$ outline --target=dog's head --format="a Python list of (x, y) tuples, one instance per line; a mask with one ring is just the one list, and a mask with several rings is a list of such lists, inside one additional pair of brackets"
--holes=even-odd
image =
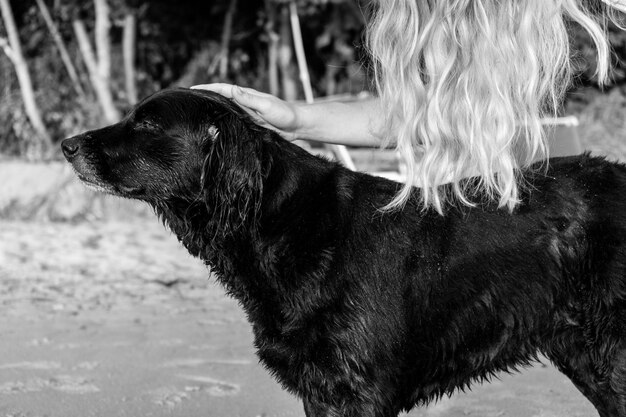
[(262, 138), (267, 135), (267, 130), (258, 127), (243, 110), (224, 97), (211, 92), (183, 89), (172, 89), (159, 92), (143, 100), (119, 123), (70, 138), (62, 142), (63, 153), (83, 182), (102, 191), (124, 197), (144, 200), (157, 207), (173, 203), (183, 206), (188, 202), (201, 202), (206, 205), (211, 215), (217, 218), (224, 228), (236, 227), (259, 208), (262, 185)]

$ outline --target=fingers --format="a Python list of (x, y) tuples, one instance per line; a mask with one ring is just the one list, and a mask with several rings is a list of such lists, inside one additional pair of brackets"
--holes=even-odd
[(232, 86), (231, 91), (232, 98), (239, 104), (253, 110), (261, 115), (262, 115), (271, 107), (274, 97), (268, 94), (262, 93), (250, 88), (244, 88), (237, 86)]
[(196, 85), (189, 87), (192, 89), (201, 89), (215, 92), (229, 98), (233, 98), (232, 95), (232, 91), (233, 85), (225, 83), (211, 83), (209, 84), (202, 84)]
[(260, 97), (273, 97), (272, 95), (258, 91), (254, 89), (245, 87), (241, 87), (233, 84), (223, 83), (212, 83), (208, 84), (200, 84), (189, 87), (192, 89), (199, 89), (211, 91), (218, 93), (226, 97), (231, 98), (245, 94), (249, 94)]
[(268, 110), (271, 105), (271, 101), (274, 97), (272, 95), (260, 92), (251, 88), (243, 88), (232, 84), (222, 83), (213, 83), (209, 84), (205, 84), (195, 85), (190, 88), (195, 89), (202, 89), (212, 91), (234, 100), (239, 104), (261, 114)]
[(294, 140), (297, 127), (297, 117), (296, 112), (293, 106), (270, 94), (260, 92), (251, 88), (240, 87), (232, 84), (222, 83), (212, 83), (191, 86), (192, 89), (203, 89), (217, 93), (231, 99), (239, 105), (245, 111), (252, 116), (256, 123), (265, 127), (276, 131), (289, 140)]

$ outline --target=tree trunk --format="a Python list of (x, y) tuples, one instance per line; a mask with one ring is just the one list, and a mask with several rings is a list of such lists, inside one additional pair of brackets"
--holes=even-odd
[(76, 93), (83, 99), (87, 96), (86, 95), (81, 83), (76, 69), (70, 57), (66, 46), (60, 34), (57, 26), (53, 20), (48, 8), (43, 0), (36, 0), (38, 6), (41, 14), (50, 32), (60, 54), (62, 61), (71, 80)]
[(123, 34), (123, 58), (124, 62), (125, 84), (126, 93), (129, 104), (133, 105), (138, 102), (138, 97), (136, 84), (135, 67), (136, 35), (136, 17), (131, 11), (125, 15)]
[(17, 76), (24, 104), (26, 114), (31, 124), (38, 135), (38, 139), (30, 141), (28, 153), (35, 158), (41, 158), (52, 149), (52, 141), (43, 121), (39, 108), (35, 100), (35, 94), (27, 64), (23, 55), (18, 31), (13, 16), (12, 10), (8, 0), (0, 0), (0, 10), (7, 33), (9, 39), (8, 43), (4, 42), (3, 49), (13, 63)]
[(120, 120), (120, 115), (114, 103), (112, 93), (110, 86), (110, 41), (108, 31), (110, 25), (108, 13), (108, 8), (105, 0), (95, 0), (96, 4), (96, 46), (97, 50), (95, 54), (86, 29), (82, 20), (78, 19), (73, 22), (74, 31), (76, 35), (80, 50), (89, 74), (91, 82), (101, 107), (103, 111), (105, 120), (109, 123), (114, 123)]
[(95, 8), (95, 26), (94, 30), (98, 72), (103, 81), (108, 85), (110, 84), (111, 60), (111, 51), (109, 34), (111, 25), (110, 20), (110, 13), (107, 0), (94, 0)]
[[(289, 11), (294, 43), (299, 70), (300, 78), (307, 103), (314, 103), (314, 98), (303, 43), (296, 3), (292, 0), (289, 4)], [(346, 147), (342, 145), (337, 145), (331, 144), (329, 146), (335, 155), (337, 159), (343, 163), (345, 167), (354, 171), (356, 168)]]
[[(13, 87), (12, 77), (9, 76), (14, 70), (10, 59), (0, 59), (0, 80), (3, 80), (2, 86), (2, 90), (0, 93), (3, 97), (10, 97)], [(0, 37), (0, 48), (2, 47), (2, 43), (3, 39)]]
[(229, 50), (232, 33), (232, 28), (233, 18), (236, 10), (237, 4), (237, 0), (231, 0), (229, 7), (226, 13), (222, 32), (220, 56), (219, 75), (222, 80), (226, 79), (228, 72)]
[(277, 97), (279, 93), (278, 68), (278, 60), (279, 36), (276, 32), (275, 25), (276, 27), (276, 12), (275, 7), (270, 0), (266, 0), (267, 21), (266, 26), (266, 33), (268, 37), (268, 71), (269, 93)]
[(294, 78), (294, 68), (292, 64), (292, 46), (291, 39), (290, 18), (288, 8), (283, 6), (281, 12), (281, 18), (280, 37), (278, 49), (278, 63), (281, 75), (282, 93), (283, 99), (290, 101), (296, 100), (297, 96), (297, 84)]
[(289, 11), (291, 26), (293, 37), (293, 43), (296, 54), (297, 62), (301, 84), (305, 95), (305, 99), (308, 103), (312, 103), (314, 99), (306, 57), (304, 49), (301, 30), (296, 4), (293, 0), (289, 4)]
[(116, 122), (120, 119), (120, 115), (114, 104), (110, 85), (111, 63), (111, 46), (109, 34), (111, 25), (110, 20), (110, 13), (107, 0), (94, 0), (95, 6), (95, 40), (97, 60), (97, 68), (99, 77), (102, 81), (106, 93), (102, 98), (102, 102), (104, 107), (105, 116), (108, 122), (112, 123)]
[(325, 96), (332, 96), (336, 94), (337, 87), (336, 76), (338, 72), (341, 67), (341, 63), (336, 63), (331, 60), (327, 66), (325, 77)]

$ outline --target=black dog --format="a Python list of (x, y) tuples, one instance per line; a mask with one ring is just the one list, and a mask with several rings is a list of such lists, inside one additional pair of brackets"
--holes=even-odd
[(527, 191), (513, 215), (486, 202), (475, 208), (450, 209), (444, 217), (420, 207), (418, 191), (402, 212), (380, 212), (400, 188), (397, 183), (349, 170), (308, 153), (254, 123), (244, 111), (220, 95), (192, 90), (165, 90), (143, 101), (120, 123), (63, 141), (63, 152), (83, 181), (115, 195), (147, 201), (193, 255), (203, 259), (245, 310), (253, 326), (259, 358), (286, 389), (302, 398), (307, 416), (389, 417), (504, 371), (529, 364), (540, 353), (552, 360), (597, 408), (601, 416), (626, 416), (626, 166), (587, 156), (551, 160), (548, 173), (537, 170), (526, 172)]

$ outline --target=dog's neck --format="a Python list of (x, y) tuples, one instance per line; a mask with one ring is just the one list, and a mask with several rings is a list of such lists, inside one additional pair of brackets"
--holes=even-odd
[(192, 255), (200, 258), (208, 265), (230, 293), (240, 300), (248, 310), (257, 305), (252, 299), (263, 299), (264, 303), (281, 303), (275, 297), (287, 294), (304, 284), (306, 280), (322, 279), (332, 262), (336, 243), (342, 230), (336, 212), (349, 196), (337, 191), (341, 176), (351, 175), (347, 171), (334, 163), (319, 159), (292, 144), (277, 140), (269, 142), (265, 155), (273, 161), (264, 176), (261, 209), (258, 217), (225, 235), (214, 212), (201, 201), (171, 201), (164, 205), (155, 207), (158, 213)]

